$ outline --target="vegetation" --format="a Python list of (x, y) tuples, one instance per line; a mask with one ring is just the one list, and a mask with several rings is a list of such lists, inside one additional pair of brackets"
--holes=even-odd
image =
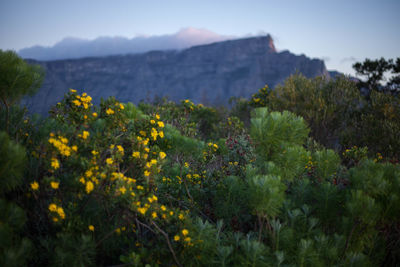
[(0, 99), (1, 103), (0, 105), (1, 109), (5, 109), (6, 123), (8, 128), (9, 112), (9, 108), (19, 100), (24, 95), (33, 95), (41, 85), (44, 76), (43, 71), (40, 66), (28, 64), (13, 51), (4, 51), (0, 50)]
[[(364, 76), (367, 79), (364, 81), (359, 81), (358, 86), (361, 88), (365, 88), (372, 92), (372, 90), (379, 91), (384, 91), (389, 92), (394, 94), (398, 94), (400, 90), (400, 57), (395, 61), (391, 59), (387, 60), (380, 58), (382, 59), (374, 60), (367, 59), (363, 62), (358, 62), (353, 65), (353, 67), (356, 71), (358, 75)], [(384, 77), (391, 73), (392, 76), (388, 78)], [(383, 85), (382, 82), (387, 80), (387, 84)]]
[(249, 100), (239, 99), (230, 111), (197, 105), (188, 100), (175, 103), (165, 100), (152, 104), (121, 103), (112, 97), (95, 106), (89, 95), (70, 89), (62, 100), (52, 109), (48, 118), (30, 116), (18, 107), (13, 107), (9, 123), (16, 126), (8, 129), (1, 122), (0, 173), (0, 266), (13, 266), (226, 266), (393, 266), (400, 261), (400, 167), (398, 160), (399, 104), (396, 96), (375, 91), (369, 100), (364, 98), (351, 81), (344, 77), (335, 80), (311, 79), (296, 74), (273, 91), (264, 87)]

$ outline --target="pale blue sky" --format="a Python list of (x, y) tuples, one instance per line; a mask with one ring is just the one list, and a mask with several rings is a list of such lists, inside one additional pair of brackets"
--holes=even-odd
[(349, 0), (345, 1), (303, 0), (277, 0), (273, 1), (263, 0), (200, 0), (196, 1), (186, 0), (145, 0), (141, 1), (131, 0), (14, 0), (0, 0), (0, 49), (8, 49), (17, 50), (35, 45), (50, 46), (68, 36), (91, 39), (101, 36), (122, 36), (130, 38), (139, 35), (155, 35), (172, 34), (183, 28), (189, 27), (202, 28), (224, 35), (245, 36), (249, 34), (255, 35), (262, 32), (271, 34), (275, 40), (275, 45), (278, 50), (289, 50), (295, 53), (324, 59), (328, 69), (335, 69), (347, 73), (352, 73), (351, 66), (355, 59), (359, 61), (368, 58), (377, 58), (382, 56), (388, 58), (400, 57), (400, 0)]

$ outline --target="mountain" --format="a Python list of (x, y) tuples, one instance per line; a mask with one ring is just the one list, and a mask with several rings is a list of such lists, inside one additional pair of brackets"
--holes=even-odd
[(230, 97), (249, 97), (267, 83), (272, 88), (293, 73), (299, 72), (308, 77), (323, 75), (329, 76), (323, 61), (318, 59), (311, 59), (303, 55), (295, 55), (287, 51), (277, 53), (271, 35), (219, 42), (211, 44), (192, 47), (184, 50), (162, 51), (153, 51), (141, 54), (122, 55), (102, 57), (49, 61), (29, 61), (43, 66), (46, 72), (46, 76), (43, 86), (35, 96), (25, 99), (24, 102), (31, 111), (46, 114), (51, 106), (60, 101), (69, 88), (73, 88), (81, 92), (86, 92), (93, 97), (94, 103), (99, 103), (101, 97), (115, 96), (120, 101), (137, 103), (142, 100), (149, 101), (153, 100), (156, 96), (161, 97), (166, 96), (175, 101), (183, 99), (190, 99), (196, 103), (211, 104), (227, 104)]
[(193, 46), (213, 43), (236, 38), (232, 36), (220, 35), (205, 29), (185, 28), (174, 34), (157, 36), (141, 36), (130, 39), (122, 37), (100, 37), (94, 40), (90, 40), (68, 37), (57, 43), (51, 47), (35, 46), (28, 48), (21, 49), (18, 53), (22, 58), (41, 60), (48, 60), (71, 59), (87, 57), (99, 57), (103, 56), (142, 53), (154, 50), (178, 50), (188, 48)]

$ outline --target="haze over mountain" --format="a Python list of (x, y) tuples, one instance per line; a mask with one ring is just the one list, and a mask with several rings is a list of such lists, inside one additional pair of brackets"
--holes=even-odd
[(124, 37), (101, 37), (91, 40), (69, 37), (62, 40), (51, 47), (35, 46), (19, 50), (18, 53), (21, 57), (29, 59), (44, 60), (72, 59), (77, 58), (127, 54), (140, 53), (156, 50), (178, 50), (188, 48), (197, 45), (207, 44), (237, 38), (233, 36), (221, 35), (205, 29), (185, 28), (174, 34), (157, 36), (140, 36), (129, 39)]
[(93, 103), (99, 103), (101, 98), (114, 96), (120, 101), (137, 103), (142, 100), (151, 101), (156, 97), (167, 97), (172, 100), (177, 101), (184, 99), (190, 99), (196, 103), (211, 104), (227, 104), (230, 97), (249, 97), (260, 88), (267, 84), (272, 88), (286, 79), (289, 75), (299, 72), (308, 77), (313, 77), (321, 75), (330, 76), (323, 61), (319, 59), (311, 59), (303, 55), (296, 55), (287, 51), (277, 52), (271, 35), (232, 40), (197, 46), (182, 50), (154, 51), (138, 54), (118, 55), (103, 57), (90, 57), (79, 59), (74, 59), (50, 61), (41, 61), (29, 60), (30, 63), (40, 64), (45, 69), (46, 75), (43, 86), (36, 95), (23, 101), (30, 111), (46, 115), (50, 107), (60, 101), (69, 88), (75, 89), (79, 92), (86, 92), (93, 97)]

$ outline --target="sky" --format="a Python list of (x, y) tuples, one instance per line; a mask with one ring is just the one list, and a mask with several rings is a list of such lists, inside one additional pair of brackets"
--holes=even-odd
[(337, 0), (333, 1), (317, 0), (228, 0), (91, 0), (0, 0), (0, 49), (17, 51), (24, 48), (36, 45), (51, 46), (67, 37), (94, 39), (101, 36), (120, 36), (130, 38), (143, 35), (148, 36), (172, 34), (189, 27), (208, 30), (223, 35), (243, 37), (269, 33), (274, 39), (278, 51), (288, 50), (296, 54), (304, 54), (309, 57), (324, 59), (328, 70), (337, 70), (347, 74), (354, 74), (351, 65), (357, 61), (362, 61), (366, 58), (374, 59), (382, 57), (389, 58), (400, 57), (400, 0)]

